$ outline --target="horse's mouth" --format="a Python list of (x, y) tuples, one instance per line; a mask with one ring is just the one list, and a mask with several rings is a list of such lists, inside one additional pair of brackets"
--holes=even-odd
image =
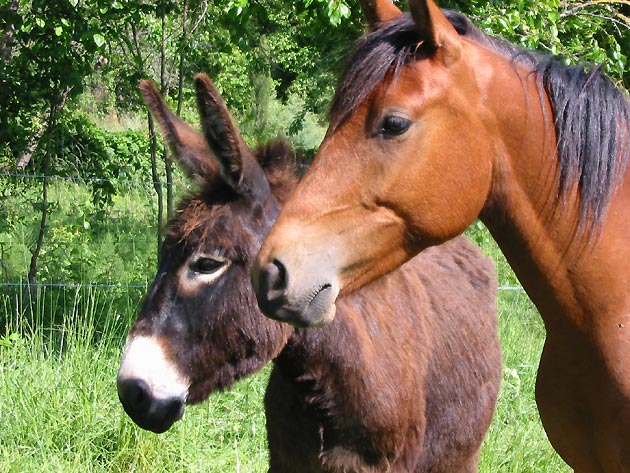
[(285, 321), (297, 327), (302, 328), (321, 327), (326, 325), (334, 319), (335, 313), (335, 303), (338, 293), (330, 283), (324, 283), (309, 293), (308, 297), (306, 297), (298, 310), (286, 310), (288, 316)]
[(307, 326), (311, 327), (324, 325), (330, 322), (332, 319), (328, 320), (324, 315), (331, 304), (334, 305), (337, 294), (333, 294), (333, 289), (332, 284), (327, 283), (322, 285), (309, 296), (306, 306), (303, 312), (307, 319)]

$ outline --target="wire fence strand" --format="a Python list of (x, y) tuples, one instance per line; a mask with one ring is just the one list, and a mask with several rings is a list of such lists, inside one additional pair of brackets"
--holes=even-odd
[(73, 182), (114, 182), (124, 184), (141, 185), (145, 185), (145, 186), (157, 184), (165, 185), (177, 185), (182, 183), (178, 181), (157, 181), (133, 179), (107, 178), (70, 176), (58, 175), (21, 174), (15, 173), (0, 173), (0, 178), (11, 178), (29, 180), (55, 180)]
[[(0, 178), (13, 181), (49, 179), (73, 184), (68, 188), (60, 184), (61, 190), (54, 196), (55, 208), (50, 211), (48, 229), (45, 240), (46, 252), (39, 264), (46, 271), (36, 284), (27, 282), (26, 274), (34, 232), (39, 222), (36, 211), (39, 197), (36, 191), (29, 196), (9, 195), (13, 202), (0, 201), (0, 219), (5, 218), (9, 223), (0, 221), (0, 290), (22, 290), (43, 288), (76, 289), (80, 288), (146, 290), (149, 285), (145, 278), (155, 272), (157, 255), (156, 234), (156, 195), (146, 186), (152, 186), (154, 181), (139, 179), (121, 179), (78, 176), (50, 175), (0, 172)], [(90, 221), (92, 208), (90, 202), (91, 192), (88, 188), (77, 191), (73, 185), (107, 181), (126, 185), (119, 196), (121, 201), (107, 209), (105, 220), (96, 222)], [(498, 291), (523, 291), (522, 286), (514, 284), (499, 284)], [(176, 179), (174, 183), (181, 190), (190, 189), (188, 182)], [(30, 214), (23, 208), (31, 206)], [(168, 181), (158, 181), (165, 186)], [(108, 247), (113, 247), (108, 251), (102, 251)], [(135, 276), (129, 277), (131, 271)]]

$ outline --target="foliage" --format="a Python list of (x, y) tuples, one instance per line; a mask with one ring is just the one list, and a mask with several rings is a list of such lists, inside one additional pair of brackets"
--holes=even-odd
[[(87, 85), (90, 93), (97, 93), (101, 104), (100, 113), (108, 113), (112, 107), (120, 111), (142, 109), (135, 87), (141, 78), (160, 76), (158, 55), (162, 13), (166, 14), (166, 94), (175, 92), (178, 52), (185, 52), (184, 83), (189, 85), (195, 72), (206, 71), (214, 78), (230, 106), (242, 117), (247, 117), (257, 105), (254, 78), (265, 76), (273, 81), (276, 96), (283, 104), (292, 95), (302, 99), (304, 112), (309, 111), (323, 117), (344, 54), (362, 31), (363, 18), (356, 0), (304, 0), (297, 2), (226, 0), (211, 2), (200, 0), (163, 0), (154, 4), (130, 0), (57, 0), (50, 2), (31, 0), (19, 3), (19, 8), (1, 7), (4, 31), (13, 26), (14, 33), (11, 41), (0, 44), (11, 59), (0, 65), (0, 83), (6, 92), (0, 100), (0, 142), (9, 143), (14, 155), (27, 144), (29, 136), (41, 125), (43, 108), (68, 88), (74, 96)], [(620, 83), (628, 83), (627, 56), (630, 40), (628, 29), (629, 5), (623, 1), (590, 2), (551, 0), (540, 2), (529, 0), (510, 1), (444, 0), (441, 6), (456, 8), (471, 16), (476, 23), (489, 32), (527, 47), (564, 55), (573, 61), (604, 63), (609, 73)], [(198, 16), (201, 22), (194, 35), (182, 37), (179, 33), (184, 7), (192, 20)], [(190, 86), (184, 91), (190, 107), (194, 109)], [(298, 119), (291, 127), (295, 131), (301, 124)]]
[(572, 63), (583, 62), (603, 65), (608, 74), (621, 85), (630, 86), (630, 74), (627, 65), (630, 42), (630, 3), (623, 1), (607, 0), (592, 2), (576, 0), (548, 0), (543, 2), (531, 0), (520, 0), (516, 1), (498, 0), (490, 2), (479, 0), (443, 1), (441, 5), (455, 8), (470, 16), (475, 24), (488, 32), (529, 49), (540, 50), (551, 54), (564, 56)]
[(92, 188), (92, 204), (103, 211), (112, 203), (113, 196), (120, 193), (122, 189), (126, 189), (126, 181), (142, 179), (150, 175), (150, 165), (146, 158), (149, 154), (149, 141), (146, 133), (130, 130), (119, 132), (107, 132), (95, 126), (89, 117), (80, 113), (65, 114), (53, 137), (57, 158), (51, 174), (62, 176), (79, 177), (88, 181)]
[[(156, 259), (152, 223), (156, 207), (150, 196), (150, 184), (141, 181), (119, 182), (115, 185), (119, 188), (126, 186), (125, 191), (111, 197), (112, 203), (104, 209), (94, 203), (92, 189), (81, 182), (53, 179), (51, 183), (49, 219), (51, 223), (46, 234), (46, 244), (42, 250), (39, 263), (40, 283), (81, 283), (86, 281), (92, 284), (145, 284), (153, 273)], [(0, 262), (3, 272), (0, 282), (14, 282), (25, 281), (32, 242), (36, 237), (38, 202), (38, 195), (31, 185), (15, 180), (8, 180), (14, 182), (13, 186), (0, 185), (0, 190), (4, 189), (5, 198), (0, 209)]]
[(100, 10), (103, 2), (98, 0), (70, 0), (36, 1), (15, 3), (0, 8), (1, 17), (5, 19), (2, 26), (5, 33), (2, 50), (5, 60), (0, 63), (0, 86), (4, 92), (0, 96), (0, 142), (9, 143), (15, 156), (24, 149), (30, 133), (36, 133), (43, 112), (49, 107), (60, 104), (66, 96), (76, 95), (81, 92), (85, 77), (89, 76), (94, 70), (96, 56), (101, 49), (104, 41), (100, 31), (100, 19), (92, 12)]

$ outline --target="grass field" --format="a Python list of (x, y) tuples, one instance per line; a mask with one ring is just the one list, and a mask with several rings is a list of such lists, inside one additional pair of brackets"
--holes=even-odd
[[(134, 187), (116, 197), (105, 218), (99, 219), (85, 186), (55, 181), (51, 187), (51, 227), (40, 263), (40, 282), (83, 282), (84, 287), (42, 287), (34, 298), (21, 303), (21, 289), (2, 287), (0, 294), (0, 472), (265, 472), (267, 467), (265, 424), (262, 401), (269, 369), (237, 384), (230, 392), (214, 394), (206, 403), (188, 409), (184, 418), (165, 434), (157, 435), (140, 430), (127, 418), (118, 402), (114, 380), (126, 334), (145, 289), (125, 286), (130, 283), (141, 284), (151, 277), (155, 263), (155, 239), (150, 235), (154, 210), (145, 203), (151, 200), (144, 187)], [(570, 471), (554, 453), (546, 439), (538, 417), (533, 394), (535, 374), (544, 335), (541, 320), (525, 294), (518, 290), (501, 290), (499, 297), (499, 317), (505, 369), (498, 407), (482, 453), (480, 471), (487, 473), (508, 472), (566, 472)], [(28, 188), (19, 183), (3, 202), (6, 220), (0, 228), (0, 245), (4, 278), (9, 281), (26, 266), (37, 222)], [(508, 287), (518, 283), (485, 229), (477, 223), (467, 233), (497, 262), (500, 284)], [(114, 283), (110, 288), (93, 285)]]
[[(126, 304), (110, 304), (107, 291), (87, 287), (76, 290), (72, 304), (57, 308), (55, 297), (40, 293), (32, 317), (18, 317), (12, 297), (3, 293), (0, 300), (0, 314), (6, 319), (5, 332), (0, 335), (0, 472), (70, 471), (157, 472), (266, 472), (267, 458), (262, 398), (269, 369), (239, 383), (231, 392), (215, 394), (205, 404), (189, 408), (184, 418), (165, 434), (157, 435), (140, 430), (127, 418), (117, 400), (115, 377), (126, 330), (134, 316), (140, 294), (130, 294)], [(570, 472), (550, 447), (539, 420), (533, 396), (535, 374), (544, 334), (540, 318), (524, 293), (517, 290), (502, 290), (499, 299), (500, 328), (505, 367), (500, 398), (492, 426), (483, 447), (480, 470), (487, 473), (506, 472)], [(509, 271), (491, 246), (485, 245), (497, 257), (502, 281), (510, 280)]]

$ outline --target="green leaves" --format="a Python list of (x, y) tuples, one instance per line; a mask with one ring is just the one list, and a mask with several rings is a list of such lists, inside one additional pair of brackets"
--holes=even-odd
[(531, 0), (521, 0), (514, 2), (499, 0), (488, 3), (474, 0), (467, 2), (446, 2), (470, 16), (473, 21), (488, 33), (499, 36), (524, 47), (566, 57), (569, 62), (602, 63), (609, 74), (618, 82), (630, 85), (630, 74), (627, 68), (627, 57), (623, 52), (630, 44), (630, 20), (627, 14), (629, 5), (625, 2), (609, 1), (586, 2), (549, 0), (542, 2)]
[(100, 48), (101, 47), (106, 43), (105, 37), (101, 34), (100, 33), (97, 33), (93, 34), (93, 39), (96, 46)]
[(343, 0), (319, 0), (320, 2), (324, 1), (327, 5), (327, 10), (328, 16), (330, 23), (334, 26), (338, 26), (342, 20), (350, 17), (350, 9), (347, 3)]

